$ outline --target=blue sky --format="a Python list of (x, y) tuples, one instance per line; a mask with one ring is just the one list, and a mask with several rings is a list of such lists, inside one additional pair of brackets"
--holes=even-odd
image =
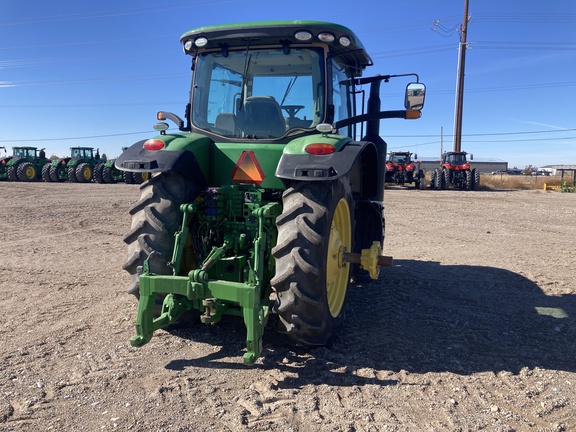
[[(355, 0), (309, 1), (217, 0), (119, 1), (101, 0), (97, 2), (0, 0), (0, 146), (29, 145), (46, 148), (47, 154), (67, 155), (71, 146), (83, 145), (98, 148), (110, 157), (120, 155), (122, 147), (156, 134), (152, 129), (157, 110), (168, 110), (182, 116), (187, 99), (190, 80), (190, 58), (184, 55), (178, 40), (182, 33), (199, 26), (247, 21), (290, 19), (333, 21), (351, 28), (362, 41), (375, 63), (364, 75), (418, 73), (427, 88), (426, 106), (419, 121), (383, 120), (380, 129), (391, 150), (409, 150), (421, 157), (433, 157), (453, 147), (454, 107), (459, 36), (457, 29), (463, 20), (464, 0)], [(508, 161), (510, 167), (541, 166), (549, 164), (576, 164), (576, 1), (470, 0), (465, 84), (462, 149), (474, 155), (475, 159), (493, 158)], [(402, 109), (404, 80), (382, 86), (382, 100), (385, 109)]]

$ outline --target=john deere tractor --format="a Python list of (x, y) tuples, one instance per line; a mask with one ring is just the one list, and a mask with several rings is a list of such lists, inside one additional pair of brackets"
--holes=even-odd
[[(390, 152), (388, 160), (386, 162), (386, 183), (391, 183), (399, 185), (412, 184), (412, 182), (417, 189), (425, 189), (426, 185), (425, 172), (420, 166), (419, 162), (412, 160), (412, 152)], [(414, 155), (414, 159), (417, 159), (417, 155)]]
[[(132, 280), (129, 292), (139, 297), (135, 334), (130, 343), (138, 348), (149, 341), (155, 331), (195, 315), (205, 324), (215, 324), (226, 315), (241, 317), (246, 328), (245, 364), (253, 364), (261, 354), (263, 333), (269, 314), (277, 314), (277, 330), (298, 345), (313, 346), (329, 344), (344, 321), (350, 278), (362, 269), (377, 279), (380, 266), (391, 264), (391, 258), (380, 255), (384, 236), (383, 200), (385, 173), (386, 144), (378, 132), (381, 118), (419, 118), (426, 90), (416, 74), (361, 76), (365, 68), (374, 64), (358, 38), (350, 29), (336, 24), (312, 21), (277, 21), (202, 27), (185, 33), (180, 39), (184, 52), (191, 57), (193, 74), (189, 100), (183, 118), (163, 110), (157, 114), (157, 136), (135, 143), (116, 159), (116, 168), (129, 172), (153, 174), (140, 187), (142, 196), (131, 208), (132, 224), (124, 239), (128, 246), (128, 258), (124, 265)], [(404, 96), (404, 110), (381, 110), (380, 85), (395, 78), (413, 76)], [(173, 133), (165, 119), (177, 125)]]
[[(103, 161), (95, 166), (93, 176), (94, 181), (98, 183), (111, 183), (124, 182), (130, 184), (140, 184), (149, 178), (148, 173), (130, 172), (122, 171), (115, 166), (115, 159), (102, 160)], [(128, 147), (123, 147), (122, 150), (125, 151)]]
[[(446, 152), (442, 155), (441, 168), (436, 168), (432, 176), (430, 187), (438, 190), (445, 189), (452, 187), (464, 190), (478, 190), (480, 183), (480, 174), (476, 169), (472, 169), (468, 160), (466, 152), (458, 151)], [(470, 155), (470, 161), (474, 156)]]
[(13, 152), (12, 156), (5, 157), (0, 160), (0, 179), (7, 179), (13, 181), (35, 181), (41, 178), (41, 173), (42, 169), (49, 161), (46, 157), (44, 149), (39, 149), (35, 147), (13, 147)]
[(96, 165), (103, 162), (98, 151), (94, 152), (94, 148), (90, 147), (71, 147), (71, 156), (55, 160), (49, 166), (42, 170), (42, 179), (45, 181), (62, 182), (67, 180), (73, 182), (88, 182), (92, 181), (94, 169)]

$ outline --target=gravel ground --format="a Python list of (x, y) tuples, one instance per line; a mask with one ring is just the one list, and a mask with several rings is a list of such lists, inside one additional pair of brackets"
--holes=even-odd
[(127, 341), (134, 333), (136, 301), (125, 293), (129, 277), (121, 268), (127, 253), (121, 236), (130, 228), (129, 206), (139, 198), (138, 186), (56, 183), (2, 183), (0, 189), (4, 201), (0, 211), (2, 251), (0, 266), (0, 431), (68, 431), (72, 430), (197, 431), (569, 431), (576, 430), (576, 194), (538, 191), (438, 191), (391, 188), (386, 195), (387, 231), (385, 254), (394, 256), (394, 267), (381, 269), (379, 281), (359, 283), (351, 289), (346, 326), (331, 347), (303, 351), (284, 344), (270, 327), (265, 334), (263, 355), (252, 368), (243, 366), (244, 329), (241, 321), (228, 317), (215, 327), (200, 326), (169, 333), (161, 330), (143, 349), (132, 348)]

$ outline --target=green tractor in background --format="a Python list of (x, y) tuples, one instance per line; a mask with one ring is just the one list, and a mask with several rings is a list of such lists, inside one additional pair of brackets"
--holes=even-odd
[[(203, 27), (186, 33), (180, 38), (185, 53), (192, 57), (193, 80), (184, 119), (170, 112), (158, 112), (157, 137), (135, 143), (116, 159), (116, 167), (122, 171), (153, 174), (141, 187), (141, 198), (131, 207), (132, 227), (123, 238), (128, 246), (128, 258), (123, 267), (133, 278), (128, 291), (139, 298), (135, 333), (130, 343), (138, 348), (148, 342), (156, 330), (197, 315), (204, 324), (216, 324), (225, 314), (241, 317), (246, 328), (246, 350), (242, 361), (251, 366), (261, 354), (263, 332), (270, 314), (277, 314), (277, 330), (297, 345), (316, 346), (330, 344), (344, 321), (350, 279), (363, 269), (375, 280), (382, 265), (391, 265), (391, 257), (380, 256), (385, 233), (383, 207), (387, 145), (378, 132), (381, 118), (419, 118), (426, 90), (416, 74), (361, 76), (365, 68), (374, 64), (356, 35), (343, 25), (313, 21), (278, 21)], [(380, 85), (397, 77), (412, 76), (417, 80), (407, 85), (402, 110), (381, 110)], [(175, 123), (179, 130), (169, 134), (166, 119)]]
[(41, 179), (41, 172), (43, 167), (50, 162), (46, 157), (45, 148), (39, 149), (36, 147), (13, 147), (13, 152), (12, 156), (5, 157), (0, 160), (0, 179), (7, 179), (13, 181), (35, 181)]
[[(115, 166), (115, 159), (110, 159), (95, 166), (93, 177), (95, 182), (100, 183), (111, 183), (124, 182), (128, 184), (139, 184), (148, 179), (149, 173), (131, 172), (122, 171)], [(123, 147), (123, 151), (127, 149), (127, 147)]]
[(84, 183), (92, 181), (95, 166), (103, 161), (99, 154), (98, 148), (95, 153), (93, 147), (71, 147), (71, 156), (54, 160), (42, 170), (42, 179), (47, 182), (62, 182), (67, 180), (73, 182), (79, 182)]

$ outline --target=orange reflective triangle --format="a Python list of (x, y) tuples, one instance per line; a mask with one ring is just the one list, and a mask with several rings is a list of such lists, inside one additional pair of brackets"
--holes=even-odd
[(237, 183), (254, 183), (260, 185), (263, 181), (265, 177), (264, 173), (253, 151), (243, 151), (238, 160), (231, 174), (232, 180)]

